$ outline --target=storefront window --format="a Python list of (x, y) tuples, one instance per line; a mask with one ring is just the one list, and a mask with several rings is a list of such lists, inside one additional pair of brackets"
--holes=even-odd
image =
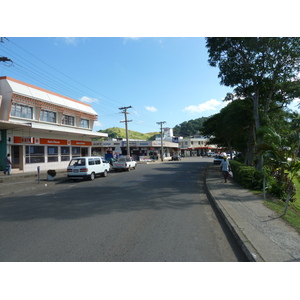
[(80, 147), (72, 147), (72, 156), (80, 156)]
[(40, 120), (46, 122), (56, 123), (56, 112), (55, 112), (44, 110), (41, 111)]
[(48, 149), (48, 162), (57, 162), (58, 160), (58, 147), (56, 146), (49, 146), (47, 147)]
[(81, 119), (80, 123), (80, 127), (85, 128), (89, 128), (89, 120), (85, 119)]
[(25, 158), (25, 162), (29, 164), (30, 163), (44, 163), (45, 161), (45, 151), (44, 146), (26, 146), (26, 150), (25, 151), (26, 153)]
[(16, 103), (12, 103), (11, 114), (11, 116), (24, 118), (29, 119), (33, 119), (33, 108), (22, 104)]
[(74, 120), (76, 119), (72, 116), (64, 115), (62, 119), (62, 124), (72, 126), (74, 126), (75, 122)]
[(61, 147), (61, 161), (69, 161), (70, 159), (70, 147)]

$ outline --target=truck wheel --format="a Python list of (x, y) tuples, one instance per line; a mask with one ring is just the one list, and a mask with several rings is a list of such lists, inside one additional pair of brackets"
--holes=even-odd
[(90, 176), (90, 180), (93, 181), (95, 178), (95, 173), (93, 171)]

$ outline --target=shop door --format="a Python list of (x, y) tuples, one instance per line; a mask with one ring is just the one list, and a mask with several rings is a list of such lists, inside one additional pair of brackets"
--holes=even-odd
[(22, 159), (23, 155), (22, 150), (22, 146), (18, 146), (12, 145), (11, 147), (12, 167), (15, 168), (20, 168), (18, 169), (23, 170), (23, 161)]
[(88, 156), (88, 148), (81, 148), (81, 155), (82, 157), (87, 156)]

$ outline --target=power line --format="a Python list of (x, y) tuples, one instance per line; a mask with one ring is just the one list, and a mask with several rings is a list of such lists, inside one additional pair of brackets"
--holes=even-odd
[[(1, 46), (6, 56), (12, 58), (14, 63), (10, 72), (20, 74), (26, 78), (33, 79), (45, 86), (48, 90), (53, 90), (53, 86), (60, 94), (66, 95), (70, 94), (70, 97), (80, 100), (81, 96), (86, 96), (100, 100), (99, 116), (103, 115), (104, 119), (111, 115), (113, 119), (119, 114), (114, 113), (120, 103), (120, 102), (106, 96), (98, 92), (93, 90), (63, 73), (62, 72), (23, 48), (13, 41), (6, 38), (1, 38), (0, 48)], [(138, 119), (142, 120), (144, 124), (139, 124), (139, 126), (144, 126), (149, 127), (155, 124), (155, 120), (148, 116), (139, 112), (131, 106), (126, 108), (132, 108), (136, 111)], [(34, 58), (52, 70), (68, 79), (67, 81), (58, 76), (49, 69), (42, 68), (40, 64), (38, 65), (34, 64), (30, 58), (30, 57)], [(31, 56), (29, 57), (23, 56), (16, 52), (18, 47), (20, 49), (27, 54)], [(14, 46), (16, 47), (14, 52), (9, 45), (4, 45), (4, 40), (6, 40)], [(71, 80), (76, 83), (76, 87), (68, 82)], [(88, 91), (93, 92), (90, 96)]]
[(92, 90), (91, 88), (84, 85), (76, 80), (65, 74), (59, 70), (50, 65), (34, 55), (21, 47), (14, 42), (10, 40), (9, 41), (36, 59), (41, 62), (55, 71), (71, 80), (77, 84), (79, 84), (81, 86), (86, 88), (94, 93), (98, 94), (104, 97), (105, 98), (112, 100), (120, 104), (122, 104), (121, 103), (114, 99), (108, 97), (102, 94), (97, 91)]
[[(25, 78), (26, 77), (33, 78), (38, 82), (42, 83), (44, 85), (49, 89), (53, 89), (54, 84), (61, 95), (66, 93), (61, 91), (63, 89), (68, 90), (67, 95), (71, 93), (72, 94), (82, 94), (79, 96), (71, 96), (79, 100), (82, 95), (89, 94), (79, 89), (78, 90), (78, 85), (75, 87), (54, 75), (50, 73), (46, 70), (42, 69), (34, 64), (30, 61), (18, 54), (11, 50), (6, 48), (9, 52), (16, 56), (20, 63), (15, 65), (17, 69), (11, 70), (14, 73), (18, 73), (20, 70), (22, 75), (26, 74)], [(61, 72), (50, 65), (16, 44), (12, 41), (8, 40), (13, 44), (25, 52), (57, 72), (77, 83), (80, 86), (88, 88), (77, 81), (66, 75)], [(108, 112), (113, 113), (112, 108), (116, 110), (116, 105), (111, 104), (107, 99), (103, 98), (105, 96), (97, 92), (97, 94), (101, 95), (100, 100), (105, 106), (101, 107)], [(114, 101), (116, 100), (110, 99)], [(110, 106), (110, 108), (106, 106)], [(27, 66), (28, 68), (24, 67)]]

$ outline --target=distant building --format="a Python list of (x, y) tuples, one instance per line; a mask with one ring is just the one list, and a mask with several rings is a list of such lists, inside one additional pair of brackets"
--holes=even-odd
[(179, 148), (182, 155), (189, 156), (203, 156), (207, 155), (207, 152), (210, 151), (217, 152), (221, 150), (216, 146), (218, 145), (213, 145), (209, 144), (209, 139), (201, 136), (195, 136), (192, 138), (188, 138), (180, 139), (179, 142)]
[(41, 170), (54, 169), (65, 169), (71, 158), (75, 156), (90, 156), (92, 152), (92, 138), (107, 137), (106, 133), (92, 132), (94, 123), (97, 119), (97, 114), (90, 105), (20, 81), (9, 77), (0, 77), (0, 168), (4, 168), (3, 158), (10, 152), (12, 160), (12, 174), (16, 169), (25, 172), (32, 171), (36, 171), (38, 166)]
[[(130, 155), (137, 161), (146, 159), (144, 157), (153, 157), (160, 158), (161, 152), (161, 140), (150, 141), (134, 140), (129, 140), (130, 151)], [(92, 151), (92, 155), (102, 155), (107, 157), (112, 156), (117, 157), (117, 156), (126, 154), (127, 143), (125, 138), (121, 140), (115, 140), (95, 141), (93, 142)], [(171, 156), (178, 153), (179, 149), (178, 147), (178, 143), (175, 143), (167, 141), (163, 141), (164, 157), (165, 160), (171, 159)]]

